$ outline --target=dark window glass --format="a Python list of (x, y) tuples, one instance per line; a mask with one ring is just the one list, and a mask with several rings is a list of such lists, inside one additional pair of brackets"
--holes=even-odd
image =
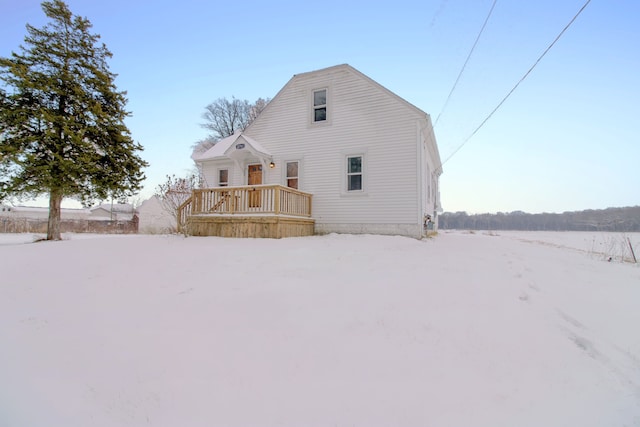
[(362, 176), (360, 175), (351, 175), (350, 177), (349, 175), (348, 190), (351, 191), (362, 190)]
[(347, 191), (355, 191), (362, 190), (362, 156), (357, 156), (353, 157), (347, 157)]
[(298, 189), (298, 162), (287, 162), (286, 165), (287, 185), (288, 187)]
[(349, 168), (348, 172), (351, 173), (360, 173), (362, 169), (362, 158), (360, 157), (350, 157), (349, 160)]
[(228, 186), (228, 170), (226, 169), (221, 169), (223, 170), (219, 170), (219, 186)]
[(320, 90), (314, 92), (314, 106), (321, 106), (326, 105), (326, 90)]
[(313, 122), (327, 121), (327, 90), (319, 90), (313, 92), (313, 106), (314, 110), (313, 113)]

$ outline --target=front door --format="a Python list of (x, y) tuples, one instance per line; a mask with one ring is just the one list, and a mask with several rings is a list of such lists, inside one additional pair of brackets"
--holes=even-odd
[[(249, 186), (262, 184), (262, 165), (248, 165), (248, 184)], [(261, 188), (255, 189), (250, 189), (249, 196), (249, 207), (260, 207), (261, 203)]]

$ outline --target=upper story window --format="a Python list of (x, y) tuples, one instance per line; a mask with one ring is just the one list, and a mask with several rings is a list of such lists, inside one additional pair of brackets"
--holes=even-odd
[(290, 162), (286, 162), (286, 179), (287, 187), (298, 189), (299, 177), (299, 162), (295, 161)]
[(322, 122), (327, 121), (327, 89), (313, 90), (313, 123)]
[(224, 187), (228, 186), (228, 169), (220, 169), (219, 171), (218, 180), (218, 184), (220, 187)]

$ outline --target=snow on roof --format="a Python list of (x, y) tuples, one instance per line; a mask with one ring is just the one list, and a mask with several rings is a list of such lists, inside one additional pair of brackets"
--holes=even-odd
[(203, 153), (195, 152), (192, 155), (192, 159), (196, 161), (199, 160), (210, 159), (223, 156), (226, 149), (230, 147), (235, 141), (239, 135), (238, 134), (234, 134), (219, 141), (213, 146), (204, 152)]
[(270, 157), (271, 155), (260, 143), (241, 132), (237, 132), (232, 135), (221, 140), (212, 147), (202, 153), (194, 152), (191, 157), (195, 161), (209, 160), (219, 158), (229, 158), (229, 152), (240, 139), (244, 140), (250, 147), (253, 152), (261, 157)]
[(94, 211), (98, 209), (103, 209), (110, 212), (121, 212), (130, 213), (134, 211), (134, 207), (130, 204), (126, 204), (114, 203), (115, 204), (107, 203), (102, 203), (89, 209), (90, 211)]
[(257, 153), (263, 156), (267, 157), (271, 156), (271, 153), (262, 146), (259, 142), (252, 138), (251, 138), (245, 134), (241, 134), (241, 137), (247, 141), (253, 148)]

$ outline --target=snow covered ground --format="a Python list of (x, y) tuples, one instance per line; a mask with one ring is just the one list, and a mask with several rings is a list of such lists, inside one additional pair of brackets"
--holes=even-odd
[(640, 235), (599, 233), (443, 232), (435, 238), (420, 241), (401, 237), (334, 235), (276, 240), (231, 239), (170, 236), (115, 236), (71, 235), (67, 241), (31, 243), (32, 235), (0, 235), (0, 427), (203, 426), (640, 426), (640, 265), (620, 261), (627, 237), (640, 253)]

